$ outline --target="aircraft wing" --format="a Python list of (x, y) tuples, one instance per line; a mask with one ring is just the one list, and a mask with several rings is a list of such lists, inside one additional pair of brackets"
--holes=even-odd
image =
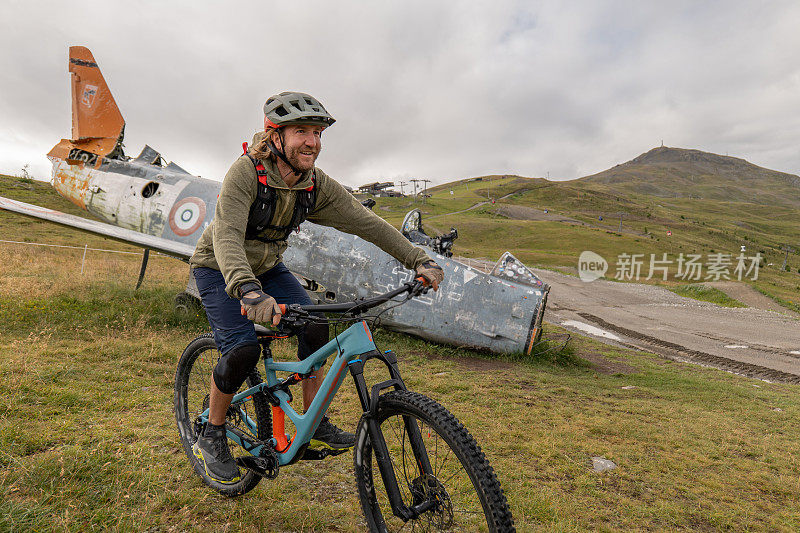
[(187, 259), (194, 253), (194, 246), (157, 237), (72, 215), (26, 203), (6, 198), (0, 196), (0, 208), (28, 216), (53, 222), (61, 225), (78, 229), (91, 233), (174, 256), (180, 259)]

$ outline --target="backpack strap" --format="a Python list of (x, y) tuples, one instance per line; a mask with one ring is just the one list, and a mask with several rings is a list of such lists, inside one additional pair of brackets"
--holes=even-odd
[[(261, 162), (248, 154), (245, 154), (251, 161), (256, 171), (258, 181), (257, 196), (250, 208), (245, 238), (249, 240), (259, 240), (267, 243), (285, 241), (293, 231), (297, 230), (302, 222), (306, 220), (308, 216), (314, 209), (316, 202), (315, 172), (312, 172), (312, 186), (297, 192), (292, 218), (289, 224), (285, 226), (277, 226), (271, 224), (277, 201), (277, 191), (268, 184), (267, 171)], [(261, 235), (265, 230), (282, 231), (283, 235), (279, 238), (269, 239)]]

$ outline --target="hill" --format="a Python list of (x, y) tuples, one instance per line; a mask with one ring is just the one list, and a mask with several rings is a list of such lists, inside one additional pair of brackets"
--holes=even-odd
[[(0, 516), (0, 531), (114, 530), (181, 531), (208, 529), (210, 524), (231, 524), (243, 531), (365, 531), (353, 473), (353, 459), (348, 455), (282, 467), (277, 479), (264, 481), (246, 497), (223, 499), (200, 483), (185, 458), (175, 427), (172, 402), (176, 362), (188, 341), (208, 328), (204, 315), (176, 315), (171, 298), (185, 287), (186, 265), (154, 253), (143, 288), (133, 290), (141, 255), (86, 251), (83, 247), (137, 249), (74, 230), (0, 211), (2, 239), (63, 244), (64, 249), (3, 242), (0, 282)], [(500, 479), (519, 531), (558, 530), (798, 530), (800, 523), (796, 502), (800, 440), (798, 386), (758, 381), (708, 368), (688, 365), (574, 336), (566, 353), (544, 349), (533, 357), (495, 359), (378, 330), (376, 344), (396, 351), (406, 385), (443, 403), (471, 431)], [(636, 238), (574, 223), (506, 218), (492, 211), (496, 206), (536, 209), (514, 202), (536, 192), (524, 178), (496, 178), (437, 192), (423, 210), (441, 210), (456, 203), (479, 203), (497, 189), (511, 195), (505, 201), (430, 220), (438, 225), (457, 221), (466, 237), (459, 251), (477, 255), (493, 247), (516, 246), (535, 263), (553, 264), (546, 258), (572, 254), (571, 247), (635, 243)], [(69, 211), (75, 207), (42, 184), (0, 177), (0, 194)], [(351, 432), (362, 413), (358, 398), (347, 381), (331, 405), (331, 418)], [(369, 386), (387, 379), (384, 365), (367, 365), (363, 374)], [(272, 353), (280, 360), (292, 361), (297, 349), (292, 343), (275, 342)], [(391, 206), (381, 198), (377, 211), (395, 220), (405, 205)], [(593, 459), (603, 457), (619, 467), (596, 473)], [(555, 347), (561, 329), (548, 323), (545, 333)], [(539, 183), (541, 192), (564, 191), (560, 187)], [(531, 246), (530, 238), (541, 239), (541, 246)]]
[[(73, 230), (0, 211), (0, 230), (5, 240), (59, 243), (65, 249), (4, 242), (0, 282), (0, 484), (0, 531), (102, 530), (173, 531), (208, 529), (208, 525), (233, 523), (245, 531), (365, 531), (349, 456), (296, 463), (245, 497), (221, 499), (197, 481), (177, 440), (172, 403), (175, 365), (187, 341), (209, 328), (203, 315), (175, 315), (171, 298), (185, 287), (186, 265), (154, 253), (143, 288), (133, 290), (141, 255), (85, 251), (84, 247), (138, 249)], [(796, 423), (800, 408), (796, 385), (761, 382), (707, 368), (684, 364), (574, 336), (566, 354), (544, 350), (534, 358), (494, 359), (378, 330), (375, 342), (397, 352), (406, 385), (439, 400), (472, 432), (502, 483), (519, 531), (554, 530), (798, 530), (800, 521), (796, 506), (800, 429)], [(542, 221), (499, 215), (499, 208), (544, 212), (532, 206), (543, 194), (572, 201), (576, 188), (517, 177), (500, 176), (439, 190), (421, 209), (441, 214), (431, 224), (457, 223), (465, 236), (458, 251), (476, 256), (506, 246), (525, 255), (534, 264), (567, 264), (576, 246), (609, 247), (646, 242), (643, 237), (547, 218), (560, 204), (550, 199)], [(45, 185), (0, 177), (0, 194), (81, 214)], [(331, 418), (353, 431), (362, 409), (347, 382), (331, 406)], [(396, 221), (411, 201), (381, 198), (377, 211)], [(495, 190), (509, 197), (456, 215), (445, 215), (453, 205), (477, 205)], [(387, 379), (385, 367), (368, 365), (363, 374), (370, 385)], [(275, 343), (274, 356), (291, 361), (297, 349), (290, 343)], [(576, 192), (602, 205), (615, 206), (617, 196)], [(595, 456), (613, 461), (619, 468), (600, 473), (593, 470)], [(549, 323), (545, 332), (555, 348), (560, 330)]]
[[(795, 186), (799, 177), (762, 168), (737, 158), (684, 149), (656, 148), (630, 161), (585, 178), (562, 182), (512, 175), (481, 176), (448, 183), (429, 189), (431, 197), (424, 201), (411, 198), (380, 198), (374, 211), (398, 227), (407, 211), (418, 206), (424, 213), (426, 229), (442, 233), (455, 226), (460, 235), (454, 247), (457, 255), (494, 261), (508, 249), (529, 265), (574, 272), (579, 255), (588, 248), (608, 259), (610, 266), (620, 254), (668, 254), (673, 261), (681, 254), (738, 254), (744, 244), (748, 255), (761, 254), (760, 278), (749, 283), (793, 311), (800, 311), (800, 187)], [(85, 216), (89, 216), (53, 192), (47, 184), (0, 177), (0, 195)], [(38, 240), (60, 236), (61, 228), (42, 226), (0, 212), (0, 230), (6, 224), (24, 224), (43, 235), (25, 237)], [(676, 283), (677, 262), (670, 269), (670, 283)], [(646, 270), (640, 281), (659, 283), (658, 279), (646, 280)], [(124, 244), (112, 243), (113, 248), (127, 249)], [(791, 245), (793, 251), (787, 255), (784, 246)], [(788, 272), (780, 271), (787, 259)], [(616, 275), (612, 265), (607, 277)]]
[(634, 193), (666, 198), (677, 198), (684, 197), (735, 202), (747, 202), (765, 205), (778, 205), (800, 208), (800, 177), (760, 167), (743, 159), (704, 152), (699, 150), (664, 147), (657, 147), (627, 162), (596, 174), (575, 180), (584, 184), (601, 185), (618, 193)]
[[(622, 254), (642, 253), (645, 260), (665, 253), (674, 261), (667, 284), (675, 284), (679, 254), (700, 254), (706, 261), (711, 254), (723, 253), (735, 257), (744, 245), (748, 256), (761, 255), (759, 278), (748, 283), (790, 309), (800, 312), (800, 177), (759, 167), (742, 159), (694, 150), (659, 147), (603, 172), (575, 180), (559, 182), (513, 175), (491, 175), (459, 180), (429, 189), (432, 196), (424, 201), (411, 198), (380, 198), (375, 211), (397, 226), (410, 208), (421, 208), (427, 229), (442, 233), (455, 226), (460, 232), (454, 248), (457, 255), (493, 260), (509, 249), (529, 265), (575, 272), (578, 257), (585, 249), (599, 253), (611, 263)], [(645, 280), (647, 267), (640, 281), (660, 284), (660, 279)], [(784, 246), (789, 245), (794, 250), (787, 254)], [(616, 275), (612, 265), (607, 277)], [(785, 260), (789, 271), (781, 271)]]

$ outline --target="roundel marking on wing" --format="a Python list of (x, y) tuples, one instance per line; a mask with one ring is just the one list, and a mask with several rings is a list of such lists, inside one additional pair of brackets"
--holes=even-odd
[(175, 234), (179, 236), (186, 236), (190, 235), (200, 228), (206, 216), (206, 207), (205, 203), (202, 199), (195, 197), (186, 197), (175, 203), (170, 211), (168, 219), (170, 227)]

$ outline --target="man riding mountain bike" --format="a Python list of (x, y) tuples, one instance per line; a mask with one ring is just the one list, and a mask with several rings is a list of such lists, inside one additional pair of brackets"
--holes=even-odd
[[(393, 227), (361, 204), (337, 182), (314, 166), (320, 151), (322, 132), (335, 121), (318, 100), (305, 93), (283, 92), (269, 98), (264, 106), (264, 131), (256, 133), (249, 151), (234, 162), (223, 180), (213, 221), (204, 231), (190, 260), (199, 292), (221, 356), (213, 371), (209, 401), (210, 420), (192, 450), (209, 476), (222, 483), (234, 483), (240, 479), (238, 467), (229, 450), (225, 426), (226, 414), (234, 394), (258, 362), (260, 350), (253, 322), (278, 324), (281, 317), (278, 304), (312, 304), (311, 299), (294, 276), (282, 262), (288, 236), (305, 220), (332, 227), (370, 241), (424, 278), (436, 289), (443, 279), (442, 269), (420, 248), (414, 246)], [(354, 446), (354, 435), (338, 428), (324, 416), (311, 441), (311, 446), (345, 449)], [(298, 358), (304, 359), (329, 341), (326, 324), (309, 324), (298, 337)], [(322, 379), (307, 379), (302, 381), (304, 409), (308, 409), (320, 386)]]

